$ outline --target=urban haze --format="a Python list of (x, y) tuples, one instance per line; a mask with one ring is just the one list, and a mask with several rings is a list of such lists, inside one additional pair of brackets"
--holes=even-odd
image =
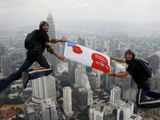
[[(48, 34), (51, 39), (53, 37), (60, 38), (66, 34), (70, 40), (77, 40), (79, 44), (102, 52), (110, 56), (118, 58), (123, 58), (125, 50), (132, 49), (137, 55), (137, 57), (145, 59), (149, 61), (153, 70), (153, 76), (150, 82), (153, 90), (160, 91), (160, 40), (160, 18), (159, 9), (160, 1), (158, 0), (22, 0), (1, 0), (0, 3), (0, 72), (0, 78), (6, 77), (17, 70), (23, 62), (25, 58), (26, 51), (24, 47), (24, 41), (26, 34), (38, 28), (40, 21), (47, 20), (50, 26)], [(45, 53), (47, 59), (53, 68), (54, 72), (50, 75), (30, 82), (26, 89), (22, 90), (22, 79), (16, 81), (0, 95), (0, 120), (160, 120), (160, 108), (146, 109), (137, 109), (135, 102), (137, 88), (131, 77), (125, 79), (114, 78), (92, 70), (92, 69), (77, 63), (68, 60), (64, 63), (58, 60), (52, 55)], [(125, 69), (125, 65), (112, 60), (112, 71), (120, 71)], [(64, 51), (64, 45), (58, 45), (53, 46), (56, 51), (63, 53)]]

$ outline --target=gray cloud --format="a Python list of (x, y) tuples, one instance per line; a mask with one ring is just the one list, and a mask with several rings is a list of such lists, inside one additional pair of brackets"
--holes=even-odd
[(159, 21), (160, 19), (159, 9), (160, 10), (159, 4), (160, 6), (160, 1), (158, 0), (1, 0), (0, 3), (0, 10), (1, 22), (7, 22), (15, 24), (15, 23), (24, 24), (28, 24), (32, 22), (33, 20), (33, 23), (45, 18), (49, 12), (53, 13), (54, 17), (55, 17), (56, 21), (64, 20), (81, 20), (86, 21), (84, 20), (103, 21), (117, 21), (146, 22), (148, 21), (150, 22)]

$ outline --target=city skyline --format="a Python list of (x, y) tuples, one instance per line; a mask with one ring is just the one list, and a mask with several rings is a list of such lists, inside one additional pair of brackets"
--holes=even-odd
[[(160, 108), (147, 110), (147, 109), (141, 110), (145, 113), (143, 113), (138, 109), (134, 109), (136, 98), (137, 88), (130, 76), (125, 80), (122, 78), (115, 78), (100, 73), (87, 67), (69, 60), (64, 63), (57, 61), (57, 62), (46, 53), (47, 59), (52, 65), (54, 71), (51, 75), (40, 78), (29, 83), (26, 89), (22, 90), (22, 81), (21, 79), (13, 83), (0, 97), (0, 102), (8, 106), (9, 104), (13, 103), (21, 106), (25, 110), (17, 113), (19, 117), (23, 114), (22, 119), (33, 120), (75, 120), (141, 120), (149, 114), (149, 117), (154, 118), (158, 116), (158, 120), (160, 115)], [(159, 56), (160, 46), (159, 38), (160, 36), (159, 31), (155, 29), (157, 32), (150, 30), (151, 34), (147, 34), (143, 31), (146, 34), (137, 33), (142, 30), (136, 31), (139, 27), (132, 25), (135, 28), (132, 32), (132, 27), (122, 24), (120, 19), (118, 26), (111, 22), (113, 24), (106, 24), (102, 23), (103, 28), (92, 21), (91, 20), (90, 25), (86, 25), (87, 23), (85, 20), (76, 26), (82, 26), (76, 30), (69, 27), (72, 25), (66, 25), (70, 30), (66, 32), (64, 29), (60, 30), (63, 25), (59, 26), (59, 22), (60, 16), (58, 17), (50, 12), (46, 10), (46, 14), (41, 16), (45, 16), (50, 26), (51, 26), (48, 33), (50, 37), (55, 37), (60, 38), (68, 32), (70, 39), (77, 40), (79, 44), (95, 50), (101, 50), (101, 52), (110, 56), (114, 56), (119, 58), (123, 57), (125, 50), (129, 48), (134, 50), (138, 57), (145, 58), (149, 56), (155, 70), (153, 80), (151, 84), (154, 90), (159, 91), (160, 67), (158, 63), (160, 62)], [(15, 28), (18, 29), (15, 33), (14, 37), (7, 33), (3, 34), (4, 32), (0, 33), (0, 50), (5, 52), (0, 52), (0, 69), (1, 67), (0, 77), (6, 76), (11, 72), (15, 72), (22, 63), (25, 54), (24, 43), (24, 34), (40, 23), (34, 24), (35, 20), (40, 21), (40, 16), (33, 21), (32, 19), (28, 20), (29, 27)], [(113, 61), (111, 64), (113, 72), (120, 71), (125, 71), (126, 65)], [(84, 1), (80, 0), (80, 5), (77, 6), (79, 7), (89, 8), (91, 2), (90, 0)], [(55, 50), (63, 53), (64, 49), (64, 45), (53, 46)], [(126, 3), (126, 0), (121, 0), (124, 2), (116, 2), (115, 0), (112, 2), (110, 0), (109, 4), (114, 3), (118, 6)], [(17, 0), (12, 6), (23, 4), (21, 7), (25, 9), (25, 1), (24, 3)], [(138, 7), (140, 10), (140, 5), (144, 4), (142, 9), (144, 9), (150, 2), (141, 1)], [(63, 6), (68, 7), (67, 5), (77, 2), (73, 0), (70, 0)], [(126, 5), (136, 5), (140, 2), (134, 1), (136, 2), (127, 2)], [(0, 110), (0, 115), (3, 114), (3, 111), (10, 112), (10, 109), (15, 112), (12, 108), (9, 109)], [(31, 7), (35, 6), (38, 1), (31, 1)], [(42, 0), (40, 0), (41, 4), (45, 2), (44, 6), (48, 3)], [(61, 4), (60, 2), (65, 0), (61, 0), (55, 4)], [(94, 0), (94, 4), (98, 2), (98, 0)], [(35, 8), (39, 14), (39, 8)], [(18, 23), (13, 19), (12, 23)], [(142, 24), (144, 30), (145, 23)], [(90, 32), (95, 29), (94, 33)], [(6, 108), (2, 104), (2, 108)], [(102, 3), (106, 1), (102, 0)], [(18, 8), (14, 8), (15, 11)], [(78, 7), (73, 9), (79, 9)], [(141, 22), (143, 21), (139, 20), (137, 21)], [(142, 23), (136, 23), (137, 25)], [(7, 24), (8, 27), (11, 24)], [(155, 61), (151, 60), (155, 58)], [(76, 24), (77, 20), (73, 25)], [(3, 2), (4, 4), (8, 2)], [(33, 15), (35, 14), (33, 10)], [(9, 29), (5, 31), (11, 30)]]

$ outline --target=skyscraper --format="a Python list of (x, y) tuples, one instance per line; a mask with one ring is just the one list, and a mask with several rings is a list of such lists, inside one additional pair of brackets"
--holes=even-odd
[(25, 109), (24, 107), (25, 111), (25, 117), (26, 119), (24, 120), (42, 120), (41, 117), (40, 110), (39, 112), (39, 107), (40, 105), (39, 104), (35, 104), (31, 102), (28, 103), (27, 101), (24, 105), (25, 105)]
[(11, 72), (11, 59), (8, 57), (10, 56), (4, 55), (0, 57), (0, 62), (1, 72), (2, 72), (4, 76), (8, 76)]
[(116, 120), (117, 116), (116, 118), (117, 114), (117, 109), (113, 108), (115, 107), (110, 104), (107, 104), (104, 109), (104, 120)]
[(58, 120), (57, 109), (56, 111), (56, 106), (55, 102), (50, 99), (44, 99), (40, 101), (39, 100), (39, 104), (38, 102), (29, 101), (25, 103), (25, 112), (26, 120)]
[(76, 98), (78, 102), (77, 103), (81, 109), (87, 108), (85, 107), (87, 106), (91, 106), (93, 103), (93, 94), (92, 90), (88, 90), (85, 88), (78, 88), (78, 92), (77, 90), (76, 92), (73, 96), (73, 98)]
[(50, 13), (47, 18), (47, 21), (49, 25), (49, 29), (48, 34), (50, 38), (55, 38), (56, 37), (55, 26), (52, 14)]
[(56, 120), (58, 119), (57, 115), (56, 106), (56, 85), (55, 78), (52, 76), (47, 76), (39, 78), (37, 80), (33, 80), (32, 83), (32, 100), (26, 101), (25, 106), (26, 104), (25, 108), (27, 109), (26, 113), (26, 117), (30, 117), (30, 119), (26, 119), (29, 120), (33, 120), (35, 119), (31, 119), (34, 118), (36, 119), (34, 120)]
[(96, 110), (98, 109), (90, 107), (89, 110), (89, 120), (105, 120), (103, 119), (104, 117), (104, 111)]
[[(55, 25), (53, 17), (51, 13), (49, 15), (48, 13), (47, 21), (49, 25), (49, 27), (48, 34), (50, 39), (55, 38), (56, 38)], [(55, 66), (58, 62), (57, 58), (53, 55), (46, 53), (48, 59), (50, 64), (53, 66)], [(59, 50), (59, 46), (57, 45), (52, 45), (53, 48), (57, 51), (59, 51), (58, 48)]]
[(50, 98), (54, 101), (56, 101), (56, 82), (54, 77), (52, 76), (45, 76), (47, 77), (38, 78), (38, 80), (33, 80), (32, 83), (33, 94), (33, 98), (46, 99)]
[(41, 108), (42, 120), (58, 120), (57, 112), (55, 102), (50, 99), (47, 99), (41, 102)]
[(68, 72), (69, 70), (68, 66), (68, 62), (59, 62), (57, 65), (55, 72), (56, 77), (57, 76), (60, 75), (64, 72)]
[(93, 90), (100, 89), (101, 85), (101, 81), (102, 83), (101, 79), (100, 74), (95, 72), (92, 72), (88, 74), (89, 78), (88, 76), (90, 83), (90, 85)]
[(67, 116), (71, 116), (73, 114), (72, 107), (72, 91), (70, 87), (64, 87), (63, 90), (63, 107), (64, 111)]
[(134, 111), (134, 103), (126, 103), (125, 105), (121, 106), (119, 107), (121, 108), (118, 108), (117, 116), (117, 120), (127, 120), (133, 115)]
[(94, 108), (90, 107), (89, 110), (89, 120), (94, 120)]
[(158, 52), (154, 53), (150, 56), (145, 59), (150, 63), (150, 67), (152, 68), (154, 74), (156, 74), (160, 73), (160, 51), (156, 51)]
[(111, 90), (110, 101), (111, 103), (115, 105), (117, 105), (121, 99), (121, 89), (119, 87), (115, 87)]
[(120, 109), (118, 109), (117, 112), (117, 120), (125, 120), (124, 117), (124, 111)]
[(104, 112), (104, 111), (95, 110), (94, 113), (94, 119), (92, 120), (103, 120)]
[(89, 90), (91, 89), (90, 83), (89, 82), (88, 75), (86, 73), (86, 69), (83, 65), (79, 64), (78, 63), (75, 69), (75, 87), (85, 88)]
[(93, 103), (93, 91), (91, 90), (87, 90), (88, 94), (88, 105), (92, 105)]
[(29, 106), (28, 104), (26, 111), (25, 110), (26, 118), (26, 119), (31, 120), (36, 120), (35, 112), (33, 108), (34, 107), (29, 107)]

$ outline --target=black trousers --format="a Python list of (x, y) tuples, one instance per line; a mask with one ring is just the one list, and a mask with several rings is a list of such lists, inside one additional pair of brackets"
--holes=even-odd
[(143, 87), (138, 89), (137, 100), (137, 105), (140, 107), (160, 107), (160, 93), (154, 92), (150, 90), (150, 87), (148, 82), (146, 82)]
[(28, 70), (28, 69), (34, 62), (38, 62), (39, 63), (41, 67), (50, 68), (50, 67), (46, 59), (43, 55), (40, 55), (36, 57), (31, 57), (33, 56), (29, 57), (27, 54), (27, 57), (22, 65), (19, 69), (19, 70), (13, 73), (6, 78), (0, 80), (0, 92), (1, 92), (11, 84), (12, 82), (21, 78), (23, 72), (27, 70)]

